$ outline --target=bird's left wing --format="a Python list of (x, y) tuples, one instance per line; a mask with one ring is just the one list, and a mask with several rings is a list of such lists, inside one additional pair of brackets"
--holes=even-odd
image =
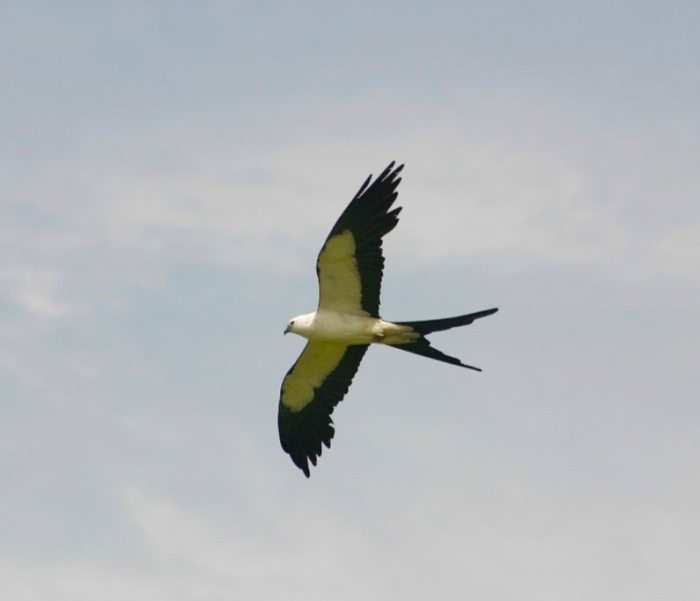
[(370, 184), (371, 176), (366, 180), (333, 227), (318, 256), (317, 263), (317, 272), (319, 283), (319, 311), (326, 310), (379, 317), (380, 292), (384, 260), (382, 252), (382, 237), (396, 226), (401, 208), (390, 209), (397, 196), (396, 189), (401, 180), (399, 175), (404, 165), (394, 168), (393, 162)]
[(281, 446), (306, 476), (310, 476), (308, 461), (315, 465), (322, 451), (322, 443), (328, 448), (335, 432), (331, 416), (335, 406), (344, 398), (368, 345), (345, 345), (337, 343), (310, 341), (283, 380), (280, 396), (278, 423)]

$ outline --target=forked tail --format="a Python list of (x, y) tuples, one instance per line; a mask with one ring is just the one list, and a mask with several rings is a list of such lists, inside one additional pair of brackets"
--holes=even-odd
[(400, 325), (408, 326), (421, 335), (417, 341), (411, 343), (391, 345), (396, 348), (451, 364), (460, 366), (481, 372), (480, 368), (465, 364), (458, 359), (445, 354), (431, 346), (429, 341), (425, 337), (426, 335), (436, 331), (441, 331), (456, 327), (468, 325), (477, 319), (490, 315), (498, 311), (497, 307), (490, 309), (469, 314), (453, 317), (440, 319), (408, 322), (394, 322)]

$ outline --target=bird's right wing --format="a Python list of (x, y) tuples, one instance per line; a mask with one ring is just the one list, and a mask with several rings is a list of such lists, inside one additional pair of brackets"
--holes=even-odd
[(308, 461), (315, 465), (322, 451), (322, 443), (329, 449), (334, 430), (331, 415), (335, 407), (344, 397), (367, 349), (367, 345), (345, 345), (337, 343), (310, 341), (283, 380), (279, 402), (278, 425), (281, 446), (306, 476), (310, 476)]
[(382, 237), (396, 226), (401, 207), (389, 210), (397, 196), (396, 188), (401, 181), (398, 177), (404, 165), (394, 168), (393, 161), (370, 185), (371, 175), (364, 183), (331, 230), (317, 258), (317, 272), (319, 283), (319, 311), (325, 310), (379, 317), (380, 292), (384, 260), (382, 252)]

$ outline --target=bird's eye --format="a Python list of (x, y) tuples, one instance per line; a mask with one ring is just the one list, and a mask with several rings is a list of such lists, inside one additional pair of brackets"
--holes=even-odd
[(293, 319), (290, 323), (290, 325), (294, 325), (294, 321)]

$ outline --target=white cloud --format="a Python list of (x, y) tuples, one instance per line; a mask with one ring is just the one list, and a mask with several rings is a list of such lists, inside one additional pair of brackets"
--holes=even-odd
[(655, 241), (652, 247), (653, 257), (656, 268), (667, 273), (695, 279), (700, 271), (700, 226), (681, 226), (662, 235)]
[[(637, 163), (621, 154), (627, 146), (624, 139), (610, 141), (602, 153), (586, 133), (558, 121), (557, 115), (534, 114), (504, 103), (473, 110), (432, 107), (341, 107), (316, 116), (308, 115), (273, 147), (268, 143), (253, 149), (209, 136), (197, 145), (189, 143), (186, 135), (169, 141), (153, 131), (126, 142), (122, 159), (97, 154), (44, 169), (43, 176), (14, 193), (57, 219), (57, 225), (36, 233), (33, 239), (22, 239), (7, 232), (5, 237), (35, 257), (31, 264), (47, 271), (56, 263), (83, 253), (107, 251), (118, 256), (124, 249), (144, 255), (195, 255), (206, 261), (223, 261), (242, 268), (262, 262), (280, 269), (298, 269), (294, 248), (315, 252), (332, 222), (371, 169), (376, 175), (392, 157), (408, 163), (399, 201), (406, 207), (400, 235), (393, 234), (390, 242), (415, 259), (431, 260), (495, 252), (526, 253), (539, 260), (601, 262), (636, 253), (637, 221), (627, 222), (621, 209), (633, 200), (639, 211), (656, 202), (645, 190), (647, 174), (640, 170), (654, 162), (654, 147), (639, 148)], [(25, 304), (45, 313), (59, 313), (61, 308), (36, 289), (25, 292)], [(647, 247), (665, 247), (679, 235), (672, 223), (652, 231)], [(175, 155), (154, 163), (147, 156), (168, 143), (180, 145)], [(599, 165), (620, 163), (614, 187), (600, 170)], [(9, 254), (24, 267), (17, 248)], [(128, 155), (128, 145), (142, 150)], [(30, 275), (34, 282), (42, 280), (39, 274)], [(687, 187), (695, 186), (691, 175)]]
[(14, 271), (10, 270), (0, 273), (0, 291), (9, 299), (33, 315), (43, 318), (52, 318), (64, 316), (81, 308), (77, 305), (60, 301), (56, 288), (59, 275), (56, 271), (51, 271), (26, 267), (22, 270)]
[[(317, 487), (313, 496), (301, 491), (291, 496), (283, 488), (267, 498), (251, 496), (247, 517), (223, 513), (208, 515), (133, 487), (124, 494), (125, 508), (144, 545), (138, 561), (44, 560), (0, 559), (0, 591), (5, 599), (31, 601), (48, 598), (75, 601), (99, 598), (135, 601), (148, 598), (173, 600), (275, 597), (284, 592), (286, 599), (327, 599), (330, 590), (335, 599), (380, 599), (393, 594), (408, 599), (422, 599), (431, 591), (447, 599), (458, 599), (465, 590), (489, 599), (520, 597), (535, 600), (547, 595), (585, 600), (614, 590), (618, 598), (653, 599), (666, 592), (682, 596), (692, 585), (697, 553), (692, 541), (700, 526), (688, 507), (671, 510), (651, 502), (630, 504), (630, 498), (604, 499), (550, 489), (526, 475), (486, 475), (487, 466), (471, 467), (468, 478), (457, 481), (449, 470), (440, 470), (416, 486), (390, 481), (351, 495), (351, 500), (329, 503), (325, 486)], [(262, 509), (253, 502), (262, 500)]]
[[(126, 494), (126, 504), (134, 524), (142, 534), (149, 562), (157, 573), (177, 573), (186, 590), (232, 595), (275, 597), (283, 586), (289, 598), (323, 598), (323, 591), (344, 588), (342, 598), (349, 598), (349, 588), (360, 594), (364, 587), (347, 574), (352, 565), (346, 563), (347, 555), (356, 553), (367, 544), (364, 534), (338, 522), (333, 515), (316, 502), (309, 508), (304, 508), (291, 499), (285, 512), (278, 506), (263, 502), (263, 509), (252, 507), (251, 519), (232, 522), (228, 520), (215, 521), (182, 509), (172, 503), (133, 489)], [(315, 544), (305, 544), (313, 538)], [(325, 537), (324, 532), (334, 534)]]

